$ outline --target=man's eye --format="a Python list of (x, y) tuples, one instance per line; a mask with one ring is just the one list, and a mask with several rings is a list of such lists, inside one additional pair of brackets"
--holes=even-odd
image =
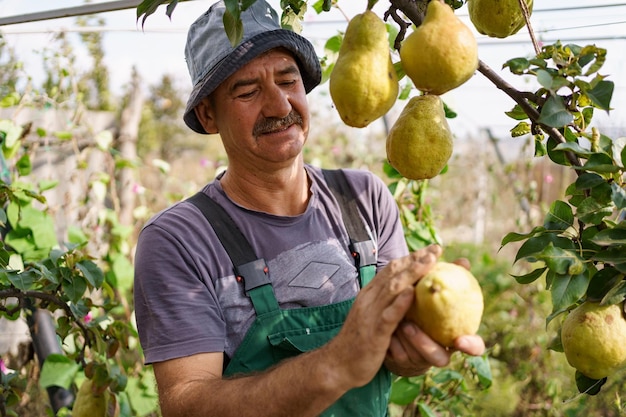
[(254, 89), (253, 91), (245, 92), (238, 95), (237, 97), (241, 99), (251, 98), (255, 93)]

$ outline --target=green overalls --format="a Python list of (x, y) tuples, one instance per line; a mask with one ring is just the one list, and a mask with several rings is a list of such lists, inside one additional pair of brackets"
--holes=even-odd
[[(275, 296), (265, 261), (256, 257), (248, 242), (224, 210), (204, 193), (198, 193), (189, 200), (199, 207), (212, 225), (218, 237), (232, 259), (237, 278), (243, 280), (245, 293), (250, 298), (256, 313), (256, 318), (239, 347), (226, 366), (224, 376), (261, 371), (285, 359), (322, 346), (338, 333), (355, 299), (328, 305), (293, 309), (281, 309)], [(340, 204), (345, 225), (350, 237), (350, 249), (355, 259), (361, 288), (375, 276), (376, 258), (375, 248), (358, 215), (358, 208), (342, 171), (324, 171), (326, 180)], [(349, 391), (320, 415), (324, 417), (379, 417), (386, 416), (391, 379), (389, 371), (383, 366), (371, 382), (364, 386)]]

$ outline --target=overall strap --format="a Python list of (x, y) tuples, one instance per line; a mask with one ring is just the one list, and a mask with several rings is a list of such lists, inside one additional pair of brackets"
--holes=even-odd
[(280, 309), (269, 278), (269, 271), (264, 258), (257, 258), (254, 251), (245, 237), (227, 212), (211, 198), (202, 192), (198, 192), (187, 200), (198, 207), (212, 226), (218, 238), (231, 259), (236, 277), (238, 281), (243, 280), (245, 294), (250, 297), (257, 315)]
[(350, 240), (349, 249), (354, 259), (359, 275), (361, 287), (364, 287), (374, 276), (377, 259), (377, 252), (375, 244), (367, 232), (367, 229), (359, 215), (359, 209), (352, 189), (348, 183), (342, 170), (328, 170), (324, 169), (323, 173), (327, 183), (338, 202), (341, 209), (343, 221), (348, 233)]

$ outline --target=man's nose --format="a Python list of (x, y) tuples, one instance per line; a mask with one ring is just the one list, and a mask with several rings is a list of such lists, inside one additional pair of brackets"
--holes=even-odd
[(274, 86), (266, 90), (265, 101), (263, 109), (263, 116), (267, 118), (283, 118), (288, 116), (292, 110), (289, 93), (285, 91), (275, 84)]

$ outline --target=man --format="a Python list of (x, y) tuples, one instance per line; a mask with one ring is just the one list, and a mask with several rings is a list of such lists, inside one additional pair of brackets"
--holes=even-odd
[[(446, 366), (451, 353), (428, 338), (418, 327), (402, 320), (413, 299), (413, 285), (435, 262), (442, 251), (436, 245), (408, 255), (395, 202), (380, 179), (366, 172), (353, 170), (335, 171), (345, 174), (343, 191), (321, 170), (303, 163), (302, 151), (310, 127), (306, 94), (320, 82), (321, 70), (312, 45), (300, 35), (279, 28), (276, 14), (264, 0), (259, 0), (242, 15), (244, 38), (234, 49), (226, 37), (222, 23), (225, 4), (216, 3), (190, 27), (185, 54), (194, 85), (184, 118), (189, 127), (200, 133), (219, 133), (229, 159), (228, 169), (193, 198), (177, 204), (154, 217), (141, 232), (136, 255), (135, 300), (139, 332), (146, 359), (154, 368), (163, 416), (386, 416), (391, 371), (399, 375), (419, 375), (432, 366)], [(484, 352), (484, 343), (477, 335), (458, 338), (456, 349), (476, 355)], [(365, 240), (351, 239), (353, 229), (365, 230)], [(347, 222), (356, 218), (359, 227), (348, 227)], [(356, 204), (345, 210), (344, 199)]]

